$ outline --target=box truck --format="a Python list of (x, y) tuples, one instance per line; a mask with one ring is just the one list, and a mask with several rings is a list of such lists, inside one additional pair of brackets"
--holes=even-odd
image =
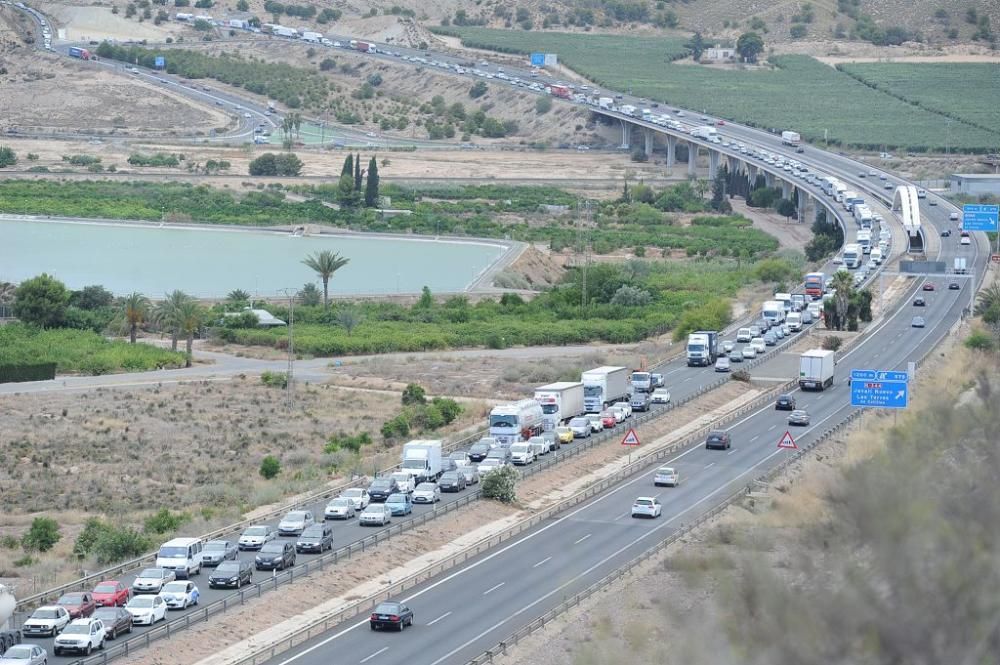
[(304, 31), (302, 34), (302, 39), (307, 42), (318, 43), (322, 40), (323, 36), (321, 33), (310, 31)]
[(70, 47), (68, 51), (69, 56), (81, 59), (87, 60), (91, 59), (91, 54), (87, 49), (78, 47)]
[(574, 417), (581, 415), (586, 412), (584, 405), (584, 387), (582, 382), (559, 382), (537, 387), (534, 392), (534, 398), (542, 408), (543, 430), (552, 431), (556, 427)]
[(602, 109), (608, 110), (612, 110), (614, 103), (613, 98), (609, 97), (600, 97), (598, 100), (598, 106)]
[(652, 374), (646, 371), (638, 370), (631, 373), (631, 382), (633, 393), (645, 393), (652, 392), (654, 385)]
[[(762, 317), (769, 322), (772, 327), (785, 321), (786, 310), (783, 302), (778, 300), (772, 300), (770, 301), (765, 301), (762, 308)], [(789, 303), (791, 302), (789, 298)]]
[(495, 406), (491, 411), (489, 417), (489, 436), (493, 437), (502, 446), (507, 447), (512, 443), (527, 440), (543, 431), (543, 415), (542, 406), (533, 399), (524, 399), (511, 404)]
[(788, 146), (798, 147), (801, 141), (801, 137), (799, 133), (792, 131), (782, 131), (781, 137), (783, 145), (790, 145)]
[(824, 273), (820, 272), (814, 272), (806, 274), (804, 281), (805, 292), (815, 300), (821, 297), (824, 291), (826, 277)]
[(629, 371), (626, 367), (603, 366), (582, 373), (581, 378), (584, 388), (584, 404), (586, 411), (591, 413), (600, 411), (607, 405), (626, 398), (628, 394), (628, 387)]
[(687, 346), (687, 364), (689, 367), (694, 366), (709, 366), (714, 364), (718, 357), (718, 331), (698, 331), (689, 334)]
[(803, 353), (800, 359), (799, 386), (804, 390), (823, 390), (833, 384), (835, 361), (835, 352), (831, 350), (812, 349)]
[(429, 481), (436, 481), (442, 474), (442, 440), (415, 440), (405, 444), (403, 448), (401, 470), (413, 476), (416, 484)]

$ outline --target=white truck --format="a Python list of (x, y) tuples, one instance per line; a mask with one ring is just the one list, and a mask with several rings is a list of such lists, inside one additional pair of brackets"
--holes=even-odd
[(967, 270), (967, 259), (963, 257), (955, 257), (953, 265), (953, 270), (955, 274), (966, 274)]
[(582, 372), (581, 378), (584, 388), (584, 407), (588, 413), (600, 412), (609, 404), (626, 399), (628, 395), (629, 371), (627, 367), (603, 366)]
[(783, 302), (779, 300), (772, 300), (770, 301), (765, 301), (762, 308), (762, 317), (766, 320), (773, 326), (784, 322), (786, 314), (786, 310)]
[(789, 146), (798, 147), (801, 141), (801, 137), (799, 133), (794, 131), (786, 131), (781, 132), (782, 143)]
[(403, 449), (401, 471), (413, 475), (416, 485), (421, 482), (436, 481), (442, 474), (442, 440), (414, 440), (405, 444)]
[(0, 654), (4, 653), (9, 647), (21, 642), (21, 632), (15, 628), (11, 619), (16, 609), (16, 600), (11, 589), (0, 583)]
[(610, 110), (613, 108), (614, 102), (613, 98), (609, 97), (600, 97), (598, 100), (598, 105), (601, 109)]
[(541, 405), (543, 416), (543, 431), (551, 431), (564, 422), (585, 413), (584, 402), (584, 388), (582, 382), (559, 382), (537, 387), (534, 392), (534, 399)]
[(634, 117), (636, 113), (636, 107), (629, 105), (624, 105), (620, 107), (619, 111), (623, 114), (630, 117)]
[(646, 371), (637, 370), (632, 372), (631, 377), (632, 393), (650, 393), (655, 388), (654, 384), (653, 375)]
[(298, 31), (294, 28), (287, 27), (279, 25), (276, 25), (272, 30), (272, 34), (283, 37), (295, 38), (299, 37)]
[(715, 127), (706, 125), (704, 126), (698, 126), (691, 130), (690, 134), (692, 137), (705, 139), (707, 140), (717, 136), (718, 133)]
[(714, 365), (718, 357), (718, 340), (719, 336), (717, 331), (697, 331), (689, 334), (686, 351), (687, 362), (687, 366), (709, 366)]
[(872, 247), (872, 234), (870, 229), (862, 229), (857, 232), (857, 244), (860, 245), (863, 254), (870, 254)]
[(302, 34), (302, 39), (307, 42), (318, 43), (323, 39), (323, 35), (321, 33), (309, 31), (304, 31)]
[(523, 399), (511, 404), (494, 406), (489, 415), (489, 436), (493, 437), (502, 447), (508, 447), (513, 443), (527, 440), (543, 431), (543, 413), (541, 405), (533, 399)]
[(843, 255), (843, 265), (848, 268), (852, 269), (857, 268), (860, 266), (863, 259), (861, 246), (857, 243), (849, 243), (844, 246)]
[(798, 332), (802, 330), (802, 326), (803, 318), (801, 312), (789, 312), (786, 316), (785, 322), (791, 331)]
[(800, 360), (799, 385), (802, 390), (823, 390), (833, 384), (835, 361), (835, 352), (831, 350), (813, 349), (802, 353)]

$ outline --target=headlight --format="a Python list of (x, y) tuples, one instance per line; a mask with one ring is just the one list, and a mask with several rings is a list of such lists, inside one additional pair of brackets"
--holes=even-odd
[(229, 578), (228, 582), (231, 583), (238, 582), (238, 576), (234, 576), (230, 578)]

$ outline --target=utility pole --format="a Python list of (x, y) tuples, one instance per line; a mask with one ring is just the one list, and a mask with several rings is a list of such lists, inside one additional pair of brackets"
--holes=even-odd
[(591, 202), (589, 199), (584, 201), (584, 221), (585, 227), (582, 228), (578, 236), (583, 245), (584, 258), (581, 273), (581, 307), (586, 308), (588, 301), (587, 273), (590, 259), (589, 231), (591, 220)]
[(291, 412), (293, 405), (294, 355), (294, 299), (296, 294), (296, 290), (292, 288), (286, 288), (279, 291), (288, 297), (288, 348), (286, 378), (286, 407)]

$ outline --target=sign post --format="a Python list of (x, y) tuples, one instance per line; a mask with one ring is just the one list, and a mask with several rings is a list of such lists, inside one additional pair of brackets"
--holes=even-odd
[(640, 442), (637, 434), (633, 428), (630, 428), (622, 440), (621, 445), (629, 447), (628, 464), (631, 464), (631, 453), (632, 449), (639, 446)]
[(851, 370), (851, 406), (856, 407), (900, 409), (908, 408), (908, 386), (909, 376), (908, 372), (872, 370), (855, 370)]

